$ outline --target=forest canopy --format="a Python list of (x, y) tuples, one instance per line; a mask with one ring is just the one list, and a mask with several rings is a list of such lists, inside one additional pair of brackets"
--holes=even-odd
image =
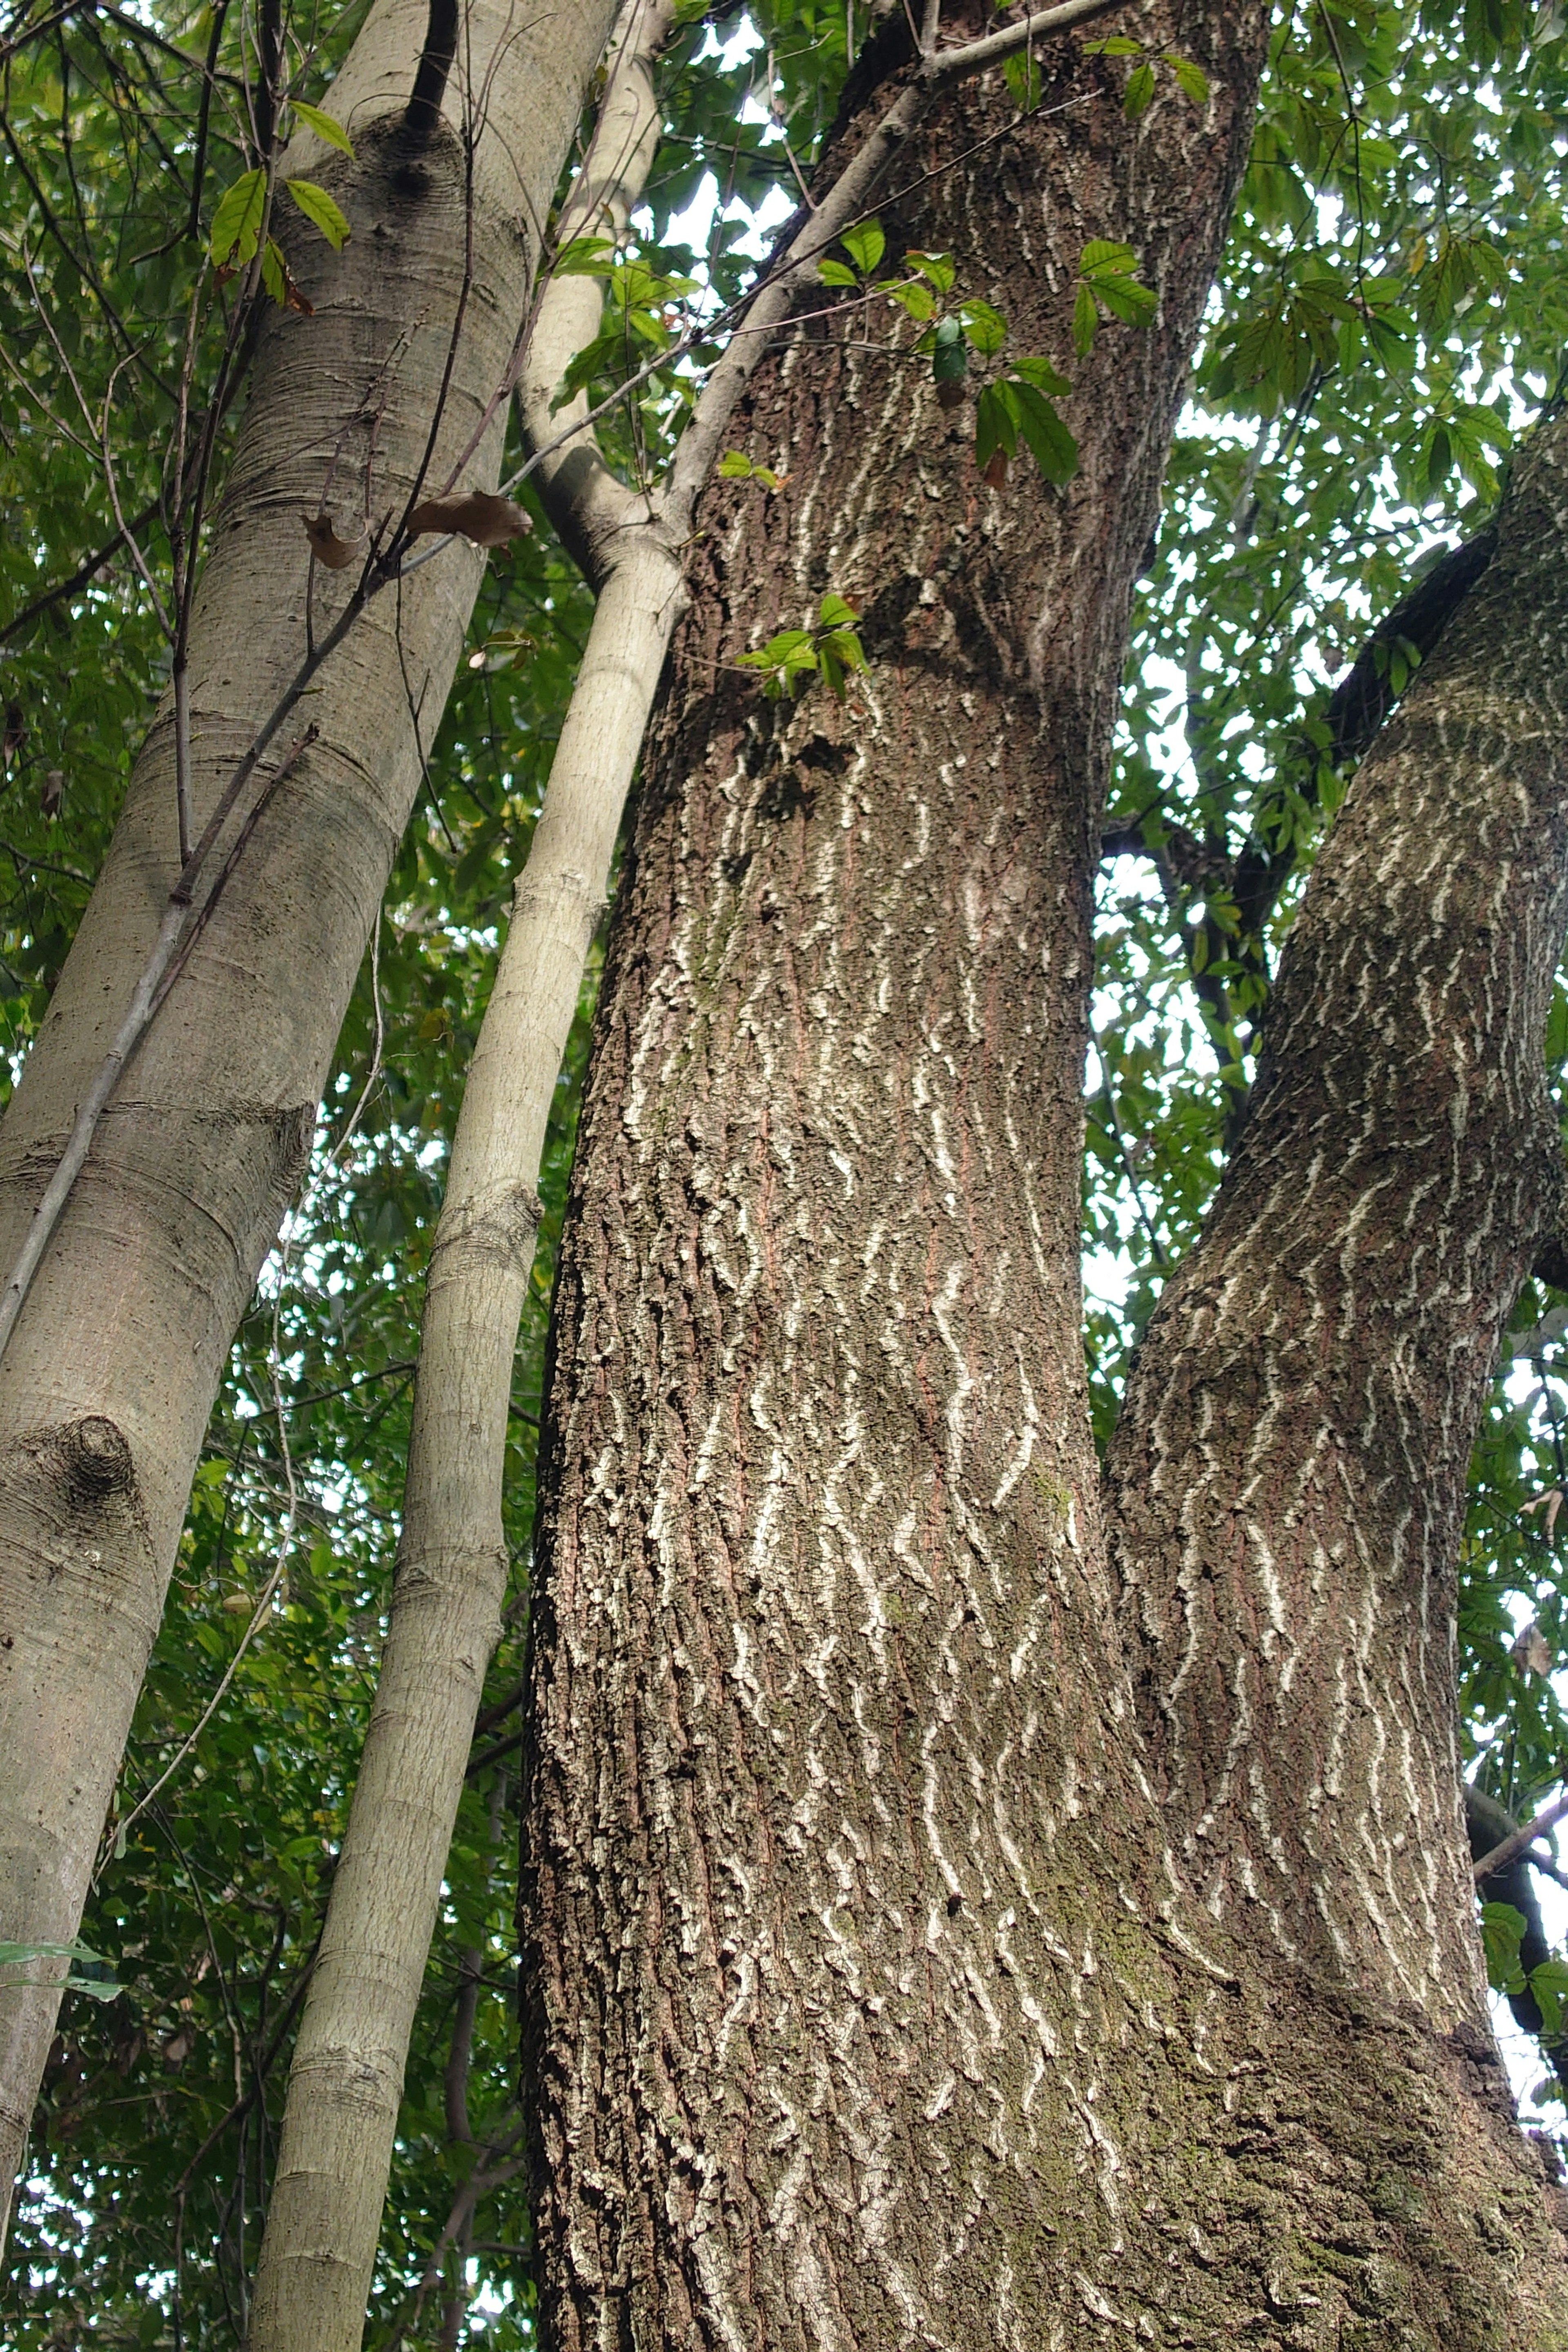
[[(1563, 267), (1568, 28), (1553, 5), (1313, 0), (1278, 12), (1247, 166), (1138, 586), (1099, 878), (1083, 1211), (1089, 1399), (1101, 1444), (1167, 1274), (1192, 1246), (1245, 1114), (1275, 961), (1322, 838), (1378, 720), (1406, 691), (1506, 495), (1511, 460), (1568, 390), (1568, 291)], [(463, 1086), (594, 609), (589, 587), (529, 479), (516, 487), (531, 527), (491, 550), (456, 689), (425, 743), (423, 781), (343, 1028), (304, 1179), (237, 1339), (195, 1477), (177, 1570), (102, 1844), (13, 2228), (3, 2332), (12, 2346), (225, 2344), (242, 2336), (292, 2042), (369, 1717), (399, 1526), (422, 1289)], [(8, 1089), (39, 1030), (174, 661), (182, 606), (206, 545), (167, 530), (169, 468), (203, 457), (216, 501), (267, 305), (306, 305), (262, 211), (272, 108), (336, 144), (332, 81), (366, 8), (19, 3), (0, 30), (0, 473), (8, 527), (0, 540), (0, 1000)], [(533, 2342), (513, 1997), (520, 1703), (550, 1298), (605, 930), (600, 925), (558, 1089), (539, 1193), (543, 1215), (513, 1381), (505, 1498), (510, 1573), (412, 2046), (366, 2345)], [(577, 368), (619, 480), (656, 482), (736, 304), (823, 155), (867, 16), (853, 2), (702, 8), (698, 0), (658, 68), (664, 139), (626, 238), (552, 257), (603, 281), (606, 326)], [(1458, 1697), (1465, 1768), (1479, 1790), (1522, 1822), (1564, 1776), (1566, 1260), (1524, 1287), (1474, 1455), (1460, 1571)], [(1089, 242), (1056, 347), (1021, 362), (1011, 411), (980, 409), (973, 464), (994, 488), (1073, 464), (1074, 371), (1096, 340), (1144, 332), (1137, 255)], [(881, 232), (858, 229), (823, 278), (964, 397), (998, 345), (935, 257), (900, 257), (902, 303), (878, 291)], [(878, 643), (834, 588), (748, 690), (841, 698)], [(1202, 107), (1203, 73), (1112, 11), (1094, 29), (1131, 125), (1162, 91)], [(1552, 1099), (1568, 1118), (1568, 986), (1558, 981), (1545, 1045)], [(297, 178), (291, 202), (334, 248), (356, 228), (318, 183)], [(1563, 2090), (1540, 2057), (1524, 2119), (1562, 2134)], [(1559, 1953), (1533, 1985), (1549, 2041), (1563, 2021), (1568, 1968)], [(1518, 1993), (1518, 1933), (1488, 1919), (1494, 1982)], [(1006, 68), (1018, 110), (1050, 102), (1032, 57)], [(766, 499), (777, 485), (739, 456), (720, 469)]]

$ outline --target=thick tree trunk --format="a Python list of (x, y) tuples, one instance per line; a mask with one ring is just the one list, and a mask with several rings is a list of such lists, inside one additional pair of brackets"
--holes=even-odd
[[(1109, 730), (1131, 582), (1245, 137), (1262, 24), (1256, 13), (1139, 26), (1211, 70), (1215, 99), (1200, 122), (1173, 94), (1126, 126), (1107, 68), (1076, 51), (1057, 115), (1007, 131), (994, 92), (944, 109), (906, 177), (948, 164), (885, 215), (899, 238), (958, 253), (959, 283), (1008, 313), (1023, 348), (1060, 355), (1081, 243), (1092, 234), (1138, 247), (1162, 311), (1147, 336), (1103, 336), (1068, 409), (1084, 457), (1065, 494), (1026, 480), (992, 493), (976, 483), (968, 420), (859, 344), (805, 341), (759, 380), (744, 446), (790, 478), (712, 501), (619, 898), (557, 1298), (549, 1388), (521, 1913), (543, 2342), (554, 2347), (1043, 2347), (1127, 2341), (1329, 2348), (1568, 2345), (1568, 2265), (1486, 2031), (1455, 1822), (1441, 1547), (1489, 1350), (1548, 1192), (1537, 1085), (1542, 983), (1562, 926), (1553, 635), (1536, 645), (1533, 692), (1491, 718), (1489, 780), (1463, 780), (1468, 818), (1441, 821), (1369, 777), (1305, 928), (1316, 983), (1360, 988), (1347, 1135), (1287, 1129), (1263, 1100), (1254, 1146), (1280, 1182), (1289, 1133), (1337, 1174), (1354, 1138), (1387, 1117), (1390, 1156), (1337, 1202), (1340, 1233), (1407, 1206), (1378, 1188), (1417, 1134), (1436, 1172), (1413, 1214), (1457, 1220), (1456, 1261), (1416, 1275), (1368, 1254), (1363, 1344), (1338, 1295), (1303, 1345), (1342, 1350), (1360, 1419), (1321, 1391), (1310, 1434), (1331, 1408), (1344, 1539), (1297, 1571), (1314, 1618), (1306, 1733), (1230, 1794), (1223, 1761), (1289, 1686), (1247, 1515), (1286, 1514), (1301, 1480), (1280, 1449), (1261, 1502), (1249, 1467), (1271, 1391), (1256, 1376), (1251, 1425), (1185, 1418), (1215, 1352), (1144, 1351), (1112, 1505), (1147, 1627), (1134, 1651), (1100, 1524), (1077, 1286), (1089, 910)], [(863, 604), (873, 675), (839, 710), (822, 693), (770, 706), (728, 677), (735, 655), (834, 588)], [(1384, 1834), (1410, 1851), (1425, 1935), (1383, 1938), (1368, 1915)], [(1139, 1719), (1144, 1687), (1164, 1694), (1188, 1645), (1183, 1560), (1237, 1597), (1202, 1619), (1201, 1685)], [(1419, 974), (1477, 973), (1456, 1044), (1421, 1025)], [(1363, 1494), (1386, 1556), (1384, 1618), (1369, 1623), (1348, 1519)], [(1207, 1496), (1200, 1527), (1237, 1527), (1234, 1561), (1178, 1549), (1184, 1479)], [(1419, 915), (1377, 830), (1410, 817), (1429, 904)], [(1343, 1843), (1313, 1843), (1317, 1715), (1341, 1727), (1318, 1776)], [(1426, 921), (1427, 946), (1387, 993), (1395, 922)], [(1308, 979), (1285, 982), (1278, 1058), (1310, 1024)], [(1399, 1496), (1362, 1466), (1397, 1410)], [(1376, 1769), (1415, 1782), (1365, 1826), (1365, 1780)], [(1504, 936), (1499, 894), (1526, 887), (1525, 937)], [(1158, 1484), (1133, 1463), (1139, 1427), (1162, 1433)], [(1339, 1085), (1322, 1033), (1299, 1084)], [(1539, 760), (1511, 765), (1511, 726), (1543, 730)], [(1462, 1178), (1461, 1144), (1502, 1166)]]
[(1142, 1718), (1173, 1845), (1210, 1910), (1279, 1956), (1419, 2008), (1440, 2029), (1481, 2016), (1482, 1998), (1456, 1751), (1454, 1617), (1458, 1547), (1471, 1449), (1511, 1302), (1563, 1207), (1562, 1144), (1542, 1061), (1544, 1017), (1568, 915), (1568, 773), (1561, 679), (1568, 640), (1568, 431), (1557, 422), (1525, 452), (1500, 516), (1497, 552), (1363, 765), (1321, 857), (1281, 964), (1247, 1128), (1200, 1244), (1167, 1288), (1130, 1381), (1110, 1460), (1110, 1535), (1126, 1588)]
[[(198, 1446), (234, 1328), (310, 1147), (320, 1089), (368, 933), (453, 672), (483, 564), (479, 552), (458, 541), (373, 605), (321, 673), (306, 710), (319, 732), (268, 806), (198, 950), (117, 1091), (0, 1370), (0, 1935), (55, 1943), (71, 1937), (171, 1567)], [(424, 0), (382, 0), (333, 88), (331, 102), (355, 139), (355, 165), (303, 135), (284, 163), (332, 186), (353, 227), (342, 256), (278, 215), (316, 316), (269, 320), (199, 601), (189, 664), (197, 824), (305, 654), (307, 542), (299, 518), (326, 503), (350, 536), (364, 511), (396, 514), (418, 474), (453, 345), (469, 230), (474, 265), (427, 483), (438, 488), (499, 388), (527, 302), (543, 222), (614, 9), (604, 0), (522, 18), (501, 0), (471, 0), (439, 121), (415, 154), (401, 126), (427, 24)], [(172, 714), (164, 712), (139, 763), (108, 863), (0, 1137), (0, 1265), (7, 1268), (151, 946), (176, 868)], [(10, 2185), (58, 2002), (47, 1991), (0, 1993), (0, 2182)], [(353, 574), (316, 572), (316, 635), (340, 612)], [(493, 486), (501, 438), (498, 415), (464, 478)]]

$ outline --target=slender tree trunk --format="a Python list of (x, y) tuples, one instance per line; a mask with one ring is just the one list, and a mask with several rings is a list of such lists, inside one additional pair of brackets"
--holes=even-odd
[[(680, 556), (664, 531), (638, 527), (647, 507), (593, 458), (591, 436), (543, 469), (547, 497), (588, 472), (601, 496), (570, 501), (581, 541), (609, 541), (593, 568), (598, 603), (465, 1090), (427, 1280), (402, 1532), (388, 1633), (363, 1762), (292, 2063), (277, 2170), (258, 2272), (248, 2352), (355, 2352), (361, 2341), (412, 2031), (486, 1669), (498, 1633), (507, 1570), (501, 1501), (513, 1357), (536, 1239), (538, 1176), (558, 1077), (643, 731), (681, 598)], [(559, 228), (563, 243), (603, 226), (623, 234), (660, 132), (651, 66), (670, 29), (668, 0), (635, 0), (623, 16), (614, 74), (590, 162)], [(560, 429), (548, 403), (567, 364), (599, 325), (599, 283), (567, 275), (543, 295), (524, 376), (524, 409), (540, 442)], [(582, 509), (614, 507), (601, 535)]]
[[(317, 1102), (348, 995), (447, 691), (483, 564), (459, 541), (374, 604), (322, 671), (306, 709), (318, 732), (269, 803), (192, 961), (120, 1085), (0, 1368), (0, 1934), (46, 1943), (72, 1937), (171, 1566), (198, 1446), (234, 1328), (310, 1148)], [(301, 512), (332, 511), (342, 537), (403, 508), (439, 423), (426, 483), (437, 488), (469, 443), (501, 381), (528, 300), (543, 222), (613, 12), (609, 0), (582, 0), (541, 17), (493, 0), (470, 0), (437, 111), (416, 143), (403, 122), (427, 25), (425, 0), (381, 0), (333, 88), (331, 103), (355, 140), (353, 165), (303, 133), (284, 162), (332, 187), (354, 232), (342, 257), (278, 215), (314, 316), (269, 319), (198, 603), (188, 667), (197, 825), (305, 656), (308, 596), (318, 639), (342, 607), (353, 572), (309, 575)], [(7, 1268), (149, 951), (177, 866), (172, 712), (163, 713), (139, 763), (109, 860), (0, 1137), (0, 1265)], [(48, 1990), (0, 1993), (0, 2179), (9, 2191), (58, 2004)], [(499, 410), (464, 476), (476, 488), (494, 485), (501, 439)]]
[[(1061, 357), (1079, 247), (1089, 235), (1126, 237), (1162, 299), (1148, 335), (1103, 335), (1068, 408), (1084, 463), (1068, 492), (975, 481), (963, 417), (852, 339), (798, 341), (760, 378), (740, 439), (787, 488), (714, 496), (617, 907), (561, 1271), (545, 1435), (521, 1907), (542, 2341), (555, 2347), (1061, 2347), (1128, 2342), (1466, 2352), (1568, 2345), (1568, 2262), (1536, 2158), (1516, 2136), (1483, 2005), (1458, 1837), (1447, 1620), (1456, 1495), (1507, 1296), (1552, 1199), (1534, 1056), (1563, 911), (1558, 628), (1515, 632), (1518, 670), (1483, 710), (1461, 696), (1362, 779), (1312, 892), (1247, 1152), (1200, 1253), (1143, 1351), (1119, 1445), (1108, 1553), (1085, 1409), (1077, 1265), (1091, 877), (1129, 593), (1248, 123), (1262, 16), (1191, 13), (1139, 28), (1201, 58), (1215, 84), (1205, 121), (1172, 93), (1129, 130), (1110, 68), (1073, 54), (1040, 117), (1011, 132), (995, 92), (946, 107), (907, 172), (950, 167), (883, 216), (898, 239), (957, 253), (960, 285), (1007, 311), (1023, 347)], [(765, 704), (724, 666), (832, 587), (862, 604), (872, 674), (850, 700)], [(1521, 495), (1516, 595), (1550, 598), (1557, 476), (1548, 463)], [(1324, 1456), (1322, 1541), (1302, 1524)]]

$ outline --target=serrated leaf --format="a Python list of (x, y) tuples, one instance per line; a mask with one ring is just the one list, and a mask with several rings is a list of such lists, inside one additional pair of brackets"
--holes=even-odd
[(615, 247), (613, 239), (586, 236), (574, 238), (563, 247), (556, 261), (552, 274), (556, 277), (574, 274), (609, 277), (615, 269)]
[(1524, 1989), (1525, 1979), (1518, 1956), (1527, 1924), (1522, 1914), (1513, 1906), (1498, 1902), (1484, 1902), (1480, 1906), (1480, 1925), (1489, 1980), (1496, 1991), (1518, 1993)]
[(963, 333), (973, 349), (983, 357), (994, 356), (1005, 343), (1008, 329), (1005, 318), (991, 305), (980, 299), (972, 299), (964, 303), (961, 316)]
[(1057, 487), (1064, 485), (1077, 474), (1079, 455), (1077, 441), (1060, 417), (1053, 404), (1032, 384), (1018, 383), (1013, 388), (1019, 413), (1019, 429), (1043, 475)]
[(1124, 114), (1129, 121), (1137, 121), (1147, 109), (1154, 94), (1155, 74), (1152, 65), (1146, 61), (1135, 66), (1129, 78), (1123, 101)]
[(1084, 278), (1092, 278), (1129, 274), (1136, 269), (1137, 255), (1131, 246), (1121, 242), (1092, 238), (1084, 245), (1079, 257), (1079, 271)]
[(1047, 359), (1037, 356), (1023, 356), (1013, 361), (1011, 373), (1049, 396), (1059, 397), (1067, 395), (1072, 389), (1070, 381), (1061, 374)]
[(976, 404), (975, 463), (979, 470), (989, 478), (994, 460), (1000, 456), (1004, 465), (1016, 452), (1018, 425), (1016, 406), (1005, 383), (985, 386), (980, 394)]
[(266, 202), (266, 173), (258, 167), (242, 175), (223, 195), (215, 210), (209, 243), (209, 257), (216, 267), (232, 268), (247, 266), (256, 254)]
[(1157, 308), (1157, 297), (1152, 289), (1133, 279), (1112, 278), (1097, 280), (1094, 289), (1100, 302), (1123, 323), (1141, 325), (1152, 318)]
[(1092, 349), (1099, 325), (1099, 314), (1093, 295), (1087, 284), (1079, 282), (1075, 296), (1072, 327), (1072, 340), (1075, 352), (1080, 357), (1087, 356)]
[(839, 594), (830, 592), (821, 599), (818, 619), (819, 626), (832, 628), (853, 626), (858, 620), (858, 612)]
[(1206, 106), (1210, 92), (1209, 79), (1195, 61), (1173, 55), (1166, 57), (1168, 63), (1181, 89), (1194, 105), (1199, 108)]
[(325, 142), (353, 159), (354, 152), (347, 133), (332, 116), (319, 107), (296, 100), (292, 103), (294, 113)]
[(1020, 111), (1026, 113), (1034, 112), (1041, 100), (1041, 78), (1038, 60), (1031, 52), (1015, 52), (1004, 61), (1004, 77), (1009, 91)]
[(315, 183), (300, 178), (295, 178), (284, 183), (295, 203), (336, 250), (340, 251), (351, 234), (349, 222), (333, 197)]
[(950, 291), (954, 281), (955, 266), (951, 256), (911, 251), (906, 257), (906, 264), (925, 277), (940, 295)]
[(289, 272), (286, 257), (275, 239), (268, 237), (262, 255), (262, 275), (264, 287), (268, 294), (280, 307), (290, 309), (304, 316), (314, 316), (314, 307), (302, 293)]
[(1529, 1970), (1529, 1988), (1542, 2011), (1543, 2036), (1554, 2041), (1563, 2035), (1568, 2006), (1568, 1961), (1552, 1956)]
[(931, 288), (915, 279), (900, 285), (884, 287), (881, 290), (918, 322), (926, 323), (934, 317), (937, 307), (937, 299)]
[(862, 277), (868, 276), (881, 260), (886, 247), (885, 235), (878, 220), (870, 219), (844, 233), (839, 240)]

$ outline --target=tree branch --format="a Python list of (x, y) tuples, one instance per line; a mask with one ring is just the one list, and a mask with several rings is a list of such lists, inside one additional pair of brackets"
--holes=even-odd
[(440, 121), (447, 83), (456, 54), (459, 19), (458, 0), (429, 0), (427, 29), (404, 122), (405, 152), (419, 152), (433, 140)]

